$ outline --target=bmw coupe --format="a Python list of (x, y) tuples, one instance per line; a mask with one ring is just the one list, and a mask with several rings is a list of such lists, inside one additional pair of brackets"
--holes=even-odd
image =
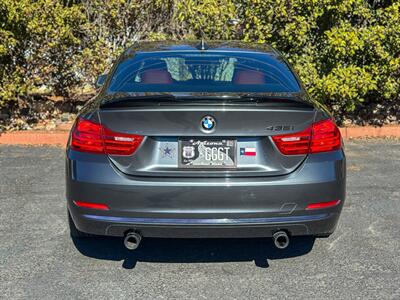
[(345, 200), (346, 172), (344, 151), (340, 132), (327, 109), (309, 96), (295, 73), (280, 53), (266, 45), (232, 41), (179, 41), (166, 42), (139, 42), (124, 52), (114, 64), (109, 73), (98, 77), (98, 94), (83, 107), (71, 131), (66, 158), (66, 183), (68, 214), (71, 235), (76, 238), (94, 235), (121, 236), (127, 249), (136, 249), (144, 237), (271, 237), (278, 248), (287, 248), (291, 236), (308, 235), (327, 238), (335, 229)]

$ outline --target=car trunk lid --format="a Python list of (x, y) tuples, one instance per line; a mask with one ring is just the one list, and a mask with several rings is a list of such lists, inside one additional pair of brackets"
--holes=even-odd
[[(236, 105), (168, 105), (160, 105), (129, 107), (103, 108), (99, 112), (102, 125), (117, 132), (141, 135), (145, 137), (140, 147), (134, 154), (127, 156), (109, 155), (110, 161), (122, 172), (129, 175), (138, 176), (207, 177), (263, 176), (274, 176), (288, 174), (298, 168), (305, 159), (306, 155), (296, 155), (286, 156), (279, 151), (272, 140), (271, 136), (302, 131), (313, 123), (315, 111), (312, 107), (298, 106), (294, 105), (290, 106)], [(185, 150), (193, 150), (190, 143), (204, 144), (208, 147), (210, 143), (222, 148), (232, 142), (231, 157), (234, 164), (223, 167), (202, 165), (198, 166), (183, 164)], [(205, 117), (211, 117), (215, 122), (213, 130), (205, 130), (201, 123)]]

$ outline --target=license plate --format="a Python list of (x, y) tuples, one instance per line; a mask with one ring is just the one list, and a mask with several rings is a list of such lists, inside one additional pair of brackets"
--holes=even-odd
[(236, 140), (222, 139), (188, 139), (188, 140), (179, 140), (179, 166), (182, 168), (236, 168)]

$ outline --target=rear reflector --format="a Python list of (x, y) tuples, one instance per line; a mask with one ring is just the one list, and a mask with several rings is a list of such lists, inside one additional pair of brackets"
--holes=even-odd
[(309, 210), (322, 209), (336, 206), (342, 201), (340, 200), (335, 200), (331, 201), (325, 202), (314, 203), (307, 205), (306, 210)]
[(109, 207), (107, 205), (99, 203), (86, 202), (78, 201), (73, 201), (76, 206), (81, 207), (93, 209), (102, 210), (109, 210)]
[(326, 120), (320, 121), (313, 124), (308, 128), (303, 131), (296, 133), (272, 136), (272, 138), (281, 153), (285, 155), (295, 155), (313, 153), (327, 152), (341, 149), (341, 135), (339, 130), (335, 123), (330, 119)]
[(85, 119), (79, 118), (73, 128), (71, 139), (71, 148), (77, 151), (95, 153), (101, 153), (113, 155), (130, 155), (134, 153), (143, 141), (143, 136), (138, 135), (115, 132), (97, 123)]

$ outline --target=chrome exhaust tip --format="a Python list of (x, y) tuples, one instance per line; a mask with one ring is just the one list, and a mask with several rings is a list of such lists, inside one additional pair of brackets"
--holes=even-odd
[(134, 250), (138, 248), (140, 244), (142, 237), (139, 233), (134, 232), (130, 232), (128, 233), (127, 233), (124, 239), (124, 246), (129, 250)]
[(274, 233), (272, 238), (273, 238), (274, 245), (279, 249), (284, 249), (288, 247), (289, 243), (289, 237), (285, 231), (279, 231), (275, 233)]

